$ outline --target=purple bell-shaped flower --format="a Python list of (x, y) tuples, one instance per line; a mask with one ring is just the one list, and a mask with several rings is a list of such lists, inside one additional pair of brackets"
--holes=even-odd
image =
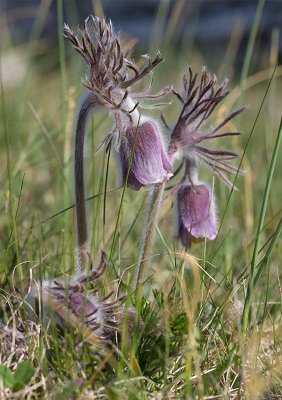
[(122, 182), (124, 185), (128, 174), (127, 185), (134, 190), (138, 190), (143, 186), (157, 183), (168, 180), (173, 175), (170, 173), (171, 165), (166, 152), (165, 146), (162, 140), (159, 128), (154, 121), (147, 119), (144, 122), (140, 123), (138, 127), (130, 124), (120, 138), (120, 145), (117, 154), (118, 161), (121, 168)]
[(196, 185), (185, 184), (180, 188), (177, 195), (178, 223), (178, 231), (177, 235), (181, 240), (183, 246), (190, 248), (192, 242), (195, 242), (206, 239), (211, 240), (215, 239), (217, 232), (217, 226), (215, 206), (213, 195), (209, 186), (203, 182)]

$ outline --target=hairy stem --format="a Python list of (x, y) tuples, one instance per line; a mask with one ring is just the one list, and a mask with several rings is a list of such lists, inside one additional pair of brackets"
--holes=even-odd
[(75, 136), (74, 172), (75, 188), (75, 213), (77, 249), (77, 258), (78, 268), (81, 270), (86, 269), (89, 259), (88, 237), (86, 213), (85, 194), (84, 171), (84, 150), (86, 126), (89, 113), (94, 107), (99, 106), (99, 104), (95, 96), (91, 93), (89, 93), (83, 102), (80, 109), (77, 122)]
[(150, 263), (150, 257), (152, 252), (152, 248), (154, 244), (155, 232), (156, 226), (158, 222), (160, 207), (162, 202), (165, 185), (165, 181), (160, 183), (155, 184), (151, 192), (148, 194), (149, 198), (148, 214), (147, 214), (143, 236), (143, 242), (142, 247), (140, 252), (139, 263), (137, 272), (137, 276), (135, 286), (135, 295), (139, 294), (140, 287), (142, 287), (142, 281)]

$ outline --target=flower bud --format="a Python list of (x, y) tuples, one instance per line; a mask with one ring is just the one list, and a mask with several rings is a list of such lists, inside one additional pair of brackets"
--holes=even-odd
[(171, 167), (162, 138), (161, 138), (158, 126), (152, 120), (147, 120), (138, 126), (138, 127), (131, 125), (126, 128), (125, 133), (121, 135), (120, 146), (117, 153), (117, 157), (121, 168), (122, 181), (125, 185), (127, 174), (128, 176), (127, 185), (133, 189), (138, 190), (143, 186), (153, 184), (167, 180), (173, 175), (170, 172)]
[(179, 189), (177, 198), (178, 218), (178, 232), (177, 236), (181, 239), (183, 246), (190, 248), (192, 242), (195, 242), (206, 239), (211, 240), (215, 239), (217, 232), (217, 227), (215, 207), (213, 198), (210, 187), (206, 183), (201, 183), (197, 185), (185, 184)]
[(93, 286), (90, 294), (87, 286), (91, 283), (92, 287), (96, 280), (101, 277), (105, 269), (105, 257), (103, 254), (99, 266), (85, 273), (77, 272), (72, 277), (65, 280), (61, 279), (43, 280), (41, 289), (39, 291), (39, 285), (33, 286), (27, 300), (32, 309), (36, 309), (40, 299), (42, 300), (42, 311), (43, 323), (46, 328), (49, 326), (49, 321), (53, 318), (55, 322), (64, 329), (71, 327), (76, 329), (83, 339), (93, 344), (114, 339), (117, 330), (118, 332), (121, 313), (121, 299), (111, 300), (112, 293), (105, 297)]

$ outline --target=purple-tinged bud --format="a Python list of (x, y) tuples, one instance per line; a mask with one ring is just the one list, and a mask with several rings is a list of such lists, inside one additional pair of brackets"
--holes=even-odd
[(38, 304), (41, 297), (43, 307), (42, 310), (43, 321), (46, 328), (49, 324), (50, 317), (54, 317), (55, 322), (64, 329), (71, 327), (76, 329), (83, 339), (93, 344), (97, 344), (98, 341), (112, 340), (119, 329), (119, 324), (121, 316), (121, 300), (109, 300), (113, 293), (103, 297), (95, 288), (91, 290), (91, 295), (87, 289), (87, 285), (91, 283), (93, 285), (96, 280), (101, 277), (105, 269), (105, 259), (103, 254), (99, 267), (86, 273), (77, 273), (67, 280), (57, 279), (43, 281), (41, 292), (37, 286), (32, 286), (31, 291), (28, 297), (28, 302), (32, 308)]
[(206, 239), (211, 240), (215, 239), (217, 232), (217, 226), (215, 206), (213, 195), (209, 186), (204, 183), (200, 183), (197, 185), (185, 184), (179, 189), (177, 197), (178, 219), (178, 232), (177, 236), (181, 239), (183, 246), (190, 248), (192, 242), (195, 242)]
[(128, 173), (128, 178), (127, 185), (133, 189), (138, 190), (143, 186), (149, 185), (168, 180), (173, 175), (170, 173), (171, 167), (161, 135), (157, 124), (150, 120), (146, 120), (137, 127), (133, 125), (128, 126), (125, 131), (121, 136), (120, 141), (120, 146), (117, 153), (117, 157), (121, 168), (122, 181), (125, 185), (127, 175)]

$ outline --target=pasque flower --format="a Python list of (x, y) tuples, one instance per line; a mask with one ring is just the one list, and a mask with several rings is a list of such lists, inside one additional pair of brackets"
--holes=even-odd
[[(61, 327), (66, 328), (72, 327), (77, 330), (84, 340), (96, 345), (98, 342), (113, 339), (115, 334), (119, 329), (121, 317), (121, 304), (120, 300), (110, 300), (113, 294), (112, 292), (107, 297), (101, 295), (95, 286), (90, 292), (89, 286), (95, 284), (97, 279), (101, 277), (105, 270), (105, 255), (103, 254), (99, 266), (88, 273), (80, 272), (67, 279), (55, 279), (43, 281), (41, 293), (43, 308), (43, 320), (47, 328), (49, 321), (52, 316)], [(28, 300), (32, 307), (38, 302), (40, 290), (34, 286), (31, 291)]]
[(165, 180), (170, 176), (168, 172), (171, 168), (161, 136), (161, 132), (158, 125), (154, 121), (141, 118), (138, 111), (139, 99), (158, 98), (172, 90), (168, 86), (153, 96), (151, 92), (151, 86), (145, 91), (141, 93), (134, 93), (131, 86), (145, 77), (162, 59), (159, 53), (152, 61), (148, 55), (144, 56), (146, 60), (145, 66), (139, 71), (134, 61), (128, 59), (129, 54), (122, 40), (114, 31), (111, 24), (100, 20), (96, 17), (90, 17), (85, 21), (83, 30), (79, 31), (81, 38), (75, 35), (66, 24), (65, 29), (65, 35), (85, 60), (88, 65), (88, 71), (84, 84), (95, 97), (98, 104), (108, 109), (114, 120), (114, 126), (107, 140), (114, 139), (117, 155), (121, 168), (122, 181), (125, 183), (131, 152), (133, 156), (128, 177), (128, 186), (137, 190), (142, 186), (156, 183)]
[(174, 189), (177, 193), (178, 235), (185, 247), (190, 247), (192, 242), (205, 239), (214, 240), (217, 234), (217, 227), (214, 197), (208, 184), (198, 182), (198, 175), (199, 161), (203, 161), (228, 187), (234, 187), (232, 183), (226, 174), (243, 173), (229, 162), (239, 156), (235, 153), (225, 149), (221, 150), (202, 147), (202, 142), (229, 136), (240, 135), (235, 131), (222, 131), (226, 124), (243, 111), (245, 106), (229, 113), (215, 128), (207, 128), (211, 115), (217, 106), (225, 97), (228, 93), (227, 88), (228, 81), (226, 78), (218, 87), (216, 77), (208, 74), (204, 67), (198, 80), (198, 74), (193, 75), (191, 68), (189, 68), (189, 76), (185, 74), (183, 80), (183, 95), (174, 92), (183, 105), (174, 129), (172, 133), (168, 151), (169, 156), (172, 163), (177, 159), (181, 159), (181, 165), (185, 164), (185, 171), (184, 176)]
[(192, 242), (196, 242), (203, 239), (214, 240), (217, 234), (217, 223), (216, 218), (215, 203), (211, 189), (206, 183), (201, 182), (194, 185), (187, 183), (183, 184), (178, 191), (177, 196), (178, 229), (177, 235), (181, 240), (183, 246), (189, 248)]
[(117, 152), (117, 156), (121, 169), (123, 183), (127, 182), (128, 186), (136, 190), (140, 189), (143, 186), (168, 180), (172, 175), (169, 171), (171, 170), (171, 166), (161, 138), (158, 125), (152, 120), (147, 119), (136, 127), (132, 125), (128, 126), (125, 131), (125, 134), (121, 136), (119, 151)]
[(189, 77), (185, 74), (183, 80), (183, 95), (174, 92), (182, 103), (182, 109), (179, 117), (171, 136), (171, 140), (168, 151), (171, 160), (179, 158), (185, 160), (201, 160), (229, 187), (234, 186), (226, 174), (243, 173), (234, 166), (230, 164), (230, 161), (238, 157), (238, 154), (226, 149), (220, 150), (203, 147), (200, 143), (207, 141), (228, 136), (240, 135), (240, 132), (228, 131), (219, 132), (226, 126), (226, 124), (246, 109), (243, 107), (233, 111), (222, 120), (215, 128), (207, 129), (206, 127), (209, 122), (211, 115), (219, 103), (225, 98), (228, 93), (227, 88), (228, 81), (226, 78), (218, 87), (216, 76), (211, 77), (207, 72), (206, 68), (203, 68), (198, 84), (197, 81), (198, 74), (193, 75), (191, 68), (189, 68)]
[[(77, 35), (71, 30), (69, 26), (65, 24), (64, 31), (65, 37), (70, 40), (74, 48), (86, 62), (88, 68), (84, 82), (87, 92), (79, 111), (76, 128), (74, 153), (75, 157), (74, 169), (75, 185), (75, 216), (77, 236), (77, 262), (82, 270), (87, 267), (89, 259), (88, 232), (85, 203), (84, 172), (84, 151), (87, 120), (91, 111), (99, 106), (105, 108), (114, 121), (114, 125), (109, 135), (103, 140), (104, 144), (113, 141), (121, 166), (122, 178), (124, 183), (125, 170), (131, 166), (128, 182), (130, 187), (137, 190), (142, 186), (166, 180), (168, 176), (169, 162), (165, 154), (166, 150), (161, 138), (157, 125), (143, 124), (138, 109), (139, 99), (156, 98), (163, 96), (171, 90), (170, 86), (155, 94), (151, 94), (151, 84), (144, 92), (133, 93), (132, 86), (151, 72), (162, 60), (159, 52), (153, 60), (148, 55), (142, 56), (146, 59), (144, 67), (139, 70), (134, 61), (128, 59), (131, 52), (114, 31), (111, 22), (107, 22), (96, 17), (91, 16), (85, 20), (84, 26)], [(132, 133), (137, 131), (137, 125), (140, 132), (136, 141), (136, 152), (132, 147)], [(129, 160), (130, 153), (134, 153), (131, 164)], [(141, 171), (143, 167), (146, 171)]]

